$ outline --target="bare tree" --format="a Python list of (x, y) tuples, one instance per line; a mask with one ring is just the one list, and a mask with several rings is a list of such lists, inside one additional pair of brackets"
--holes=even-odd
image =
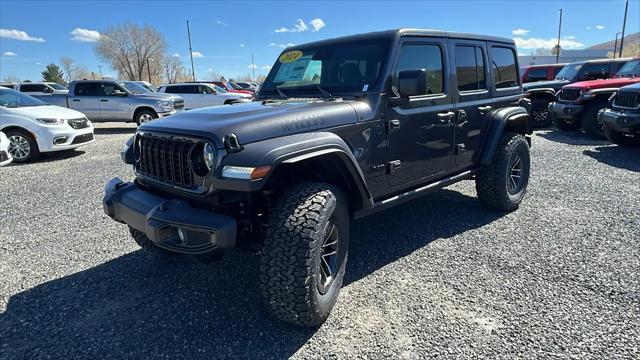
[(68, 84), (74, 77), (75, 65), (75, 64), (74, 60), (68, 57), (61, 57), (61, 62), (63, 70), (66, 75), (66, 80)]
[(20, 78), (19, 78), (15, 75), (9, 75), (4, 77), (3, 82), (8, 83), (18, 83), (20, 82)]
[(129, 23), (126, 23), (110, 28), (102, 34), (96, 46), (96, 52), (103, 59), (111, 63), (111, 67), (116, 70), (121, 78), (125, 78), (131, 80), (149, 80), (149, 77), (158, 76), (163, 72), (161, 66), (167, 46), (165, 39), (159, 31), (152, 26), (146, 25), (142, 28), (135, 24)]
[(165, 79), (168, 83), (175, 83), (179, 81), (178, 79), (183, 79), (186, 72), (181, 60), (179, 57), (167, 55), (164, 59), (162, 63), (164, 69), (164, 73)]

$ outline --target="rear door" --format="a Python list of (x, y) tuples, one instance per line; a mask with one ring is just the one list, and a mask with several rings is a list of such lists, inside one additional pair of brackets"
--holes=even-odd
[[(467, 40), (451, 39), (452, 67), (455, 72), (453, 87), (455, 95), (456, 107), (455, 111), (456, 115), (454, 126), (454, 155), (456, 167), (463, 167), (471, 164), (478, 156), (483, 140), (483, 136), (490, 122), (487, 116), (492, 109), (493, 103), (489, 89), (486, 47), (484, 42)], [(533, 68), (529, 73), (539, 70), (546, 72), (546, 68)]]
[(104, 94), (103, 90), (99, 82), (82, 82), (80, 83), (76, 83), (73, 90), (73, 96), (69, 96), (68, 101), (69, 107), (83, 113), (91, 120), (101, 120), (100, 111), (100, 99)]
[(399, 71), (425, 69), (428, 75), (428, 95), (412, 96), (407, 104), (396, 106), (388, 106), (386, 119), (389, 119), (388, 145), (389, 165), (389, 184), (393, 187), (407, 187), (414, 183), (445, 175), (450, 167), (453, 139), (453, 126), (455, 115), (447, 75), (449, 71), (447, 42), (441, 38), (408, 38), (401, 39), (399, 55), (395, 65), (392, 85), (397, 88), (397, 80)]

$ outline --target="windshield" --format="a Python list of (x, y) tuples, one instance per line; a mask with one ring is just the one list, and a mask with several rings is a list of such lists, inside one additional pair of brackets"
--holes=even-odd
[(555, 80), (569, 80), (573, 79), (580, 70), (584, 64), (585, 63), (572, 63), (574, 64), (569, 64), (563, 67), (561, 71), (556, 75)]
[(364, 40), (315, 46), (296, 50), (290, 50), (281, 54), (267, 78), (261, 89), (261, 93), (270, 92), (278, 94), (278, 90), (288, 97), (298, 92), (312, 91), (323, 95), (341, 92), (364, 92), (378, 84), (387, 58), (390, 40), (377, 38), (379, 39)]
[(156, 93), (157, 91), (153, 86), (146, 83), (139, 82), (135, 84), (137, 84), (148, 90), (150, 91), (148, 92)]
[(56, 83), (48, 83), (49, 86), (56, 90), (67, 90), (67, 88), (66, 87)]
[(120, 82), (119, 84), (125, 88), (125, 89), (133, 94), (142, 94), (151, 93), (151, 91), (144, 87), (134, 82)]
[(35, 98), (14, 90), (4, 88), (6, 89), (0, 89), (0, 107), (13, 108), (25, 107), (40, 106), (47, 105), (47, 104)]
[(225, 89), (219, 86), (214, 84), (210, 84), (210, 86), (214, 88), (214, 89), (220, 93), (226, 93), (229, 92)]
[(640, 60), (633, 60), (626, 63), (620, 68), (616, 74), (617, 77), (633, 77), (640, 76)]

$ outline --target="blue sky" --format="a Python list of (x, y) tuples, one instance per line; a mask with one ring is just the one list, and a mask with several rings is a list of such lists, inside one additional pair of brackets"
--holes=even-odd
[[(169, 54), (179, 54), (188, 65), (187, 18), (191, 21), (193, 50), (203, 56), (195, 58), (196, 75), (203, 79), (210, 69), (230, 77), (251, 72), (251, 53), (255, 58), (256, 73), (265, 73), (284, 46), (351, 34), (403, 27), (411, 27), (480, 33), (515, 38), (520, 52), (528, 54), (533, 48), (554, 43), (557, 35), (558, 8), (563, 8), (563, 48), (580, 48), (612, 39), (621, 29), (624, 6), (624, 0), (598, 1), (302, 1), (26, 1), (0, 0), (0, 80), (9, 75), (15, 75), (22, 79), (38, 80), (46, 63), (59, 63), (62, 56), (68, 56), (91, 71), (98, 72), (98, 65), (103, 65), (103, 75), (117, 75), (95, 53), (93, 40), (109, 27), (127, 21), (155, 26), (162, 32), (169, 45)], [(640, 0), (632, 0), (629, 5), (627, 34), (639, 32)]]

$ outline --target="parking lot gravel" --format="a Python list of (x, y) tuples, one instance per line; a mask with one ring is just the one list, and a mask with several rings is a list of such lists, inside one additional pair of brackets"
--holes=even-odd
[(528, 193), (519, 211), (507, 214), (486, 211), (476, 198), (473, 182), (463, 182), (354, 223), (345, 282), (337, 306), (321, 329), (300, 329), (274, 321), (262, 306), (256, 284), (258, 256), (234, 251), (219, 262), (206, 263), (180, 258), (165, 262), (154, 260), (138, 249), (125, 228), (103, 215), (101, 201), (104, 183), (116, 175), (131, 180), (133, 172), (119, 160), (119, 150), (135, 129), (131, 124), (97, 124), (95, 143), (75, 151), (47, 156), (37, 163), (0, 168), (0, 359), (58, 358), (63, 359), (207, 359), (233, 357), (248, 358), (401, 358), (420, 359), (432, 357), (487, 358), (640, 358), (640, 149), (627, 149), (592, 140), (579, 133), (561, 133), (551, 130), (538, 131), (533, 138), (531, 179)]

